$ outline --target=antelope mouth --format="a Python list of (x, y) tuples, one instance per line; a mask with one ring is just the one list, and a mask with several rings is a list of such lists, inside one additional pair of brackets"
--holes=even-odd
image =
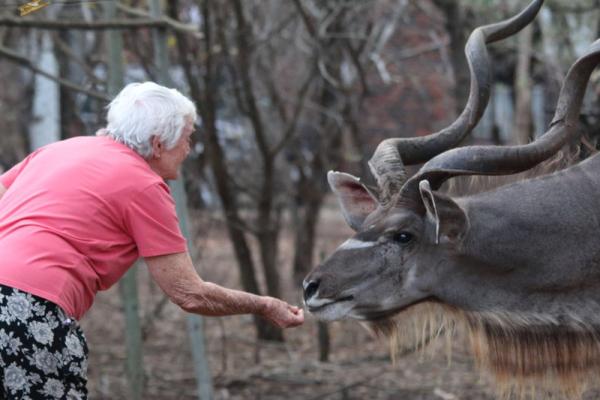
[(341, 303), (345, 303), (354, 300), (354, 296), (350, 295), (334, 300), (330, 300), (324, 303), (316, 305), (312, 305), (311, 306), (310, 301), (306, 303), (308, 311), (312, 313), (318, 313), (323, 311), (326, 309), (336, 305), (340, 305)]
[(436, 302), (433, 298), (429, 297), (414, 302), (397, 307), (384, 310), (378, 310), (366, 308), (361, 309), (357, 307), (354, 311), (359, 317), (356, 319), (361, 319), (367, 322), (373, 322), (375, 323), (391, 319), (402, 314), (406, 312), (413, 307), (419, 304), (426, 302)]

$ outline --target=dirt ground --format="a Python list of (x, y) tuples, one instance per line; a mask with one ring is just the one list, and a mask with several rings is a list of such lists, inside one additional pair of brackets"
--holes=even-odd
[[(433, 343), (425, 350), (403, 356), (394, 363), (390, 360), (388, 342), (374, 338), (355, 321), (343, 321), (330, 324), (331, 352), (329, 362), (318, 362), (317, 322), (309, 316), (302, 327), (286, 331), (286, 344), (257, 343), (250, 316), (237, 316), (222, 318), (205, 318), (205, 343), (214, 383), (214, 399), (219, 400), (268, 400), (283, 399), (321, 400), (379, 399), (394, 400), (477, 400), (494, 399), (496, 391), (490, 380), (477, 372), (464, 341), (459, 338), (453, 344), (449, 363), (445, 343)], [(169, 302), (154, 322), (144, 341), (144, 366), (145, 384), (144, 399), (196, 399), (194, 372), (185, 314)], [(94, 306), (82, 322), (90, 348), (89, 385), (90, 399), (129, 399), (125, 367), (124, 324), (118, 287), (99, 295)], [(219, 221), (204, 217), (201, 223), (201, 236), (195, 241), (200, 254), (199, 270), (204, 279), (238, 289), (237, 269), (225, 231)], [(351, 233), (333, 205), (322, 214), (317, 253), (328, 253)], [(149, 279), (144, 266), (139, 266), (140, 309), (143, 321), (163, 298), (162, 293)], [(292, 250), (290, 231), (282, 239), (281, 266), (285, 276), (289, 276)], [(301, 290), (284, 281), (286, 300), (301, 305)], [(591, 393), (586, 398), (592, 399), (600, 397)]]

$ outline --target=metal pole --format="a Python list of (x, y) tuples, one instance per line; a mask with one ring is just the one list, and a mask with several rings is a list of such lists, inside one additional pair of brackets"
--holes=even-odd
[[(141, 325), (139, 315), (139, 307), (137, 285), (137, 270), (138, 262), (124, 276), (119, 285), (125, 316), (126, 356), (126, 368), (131, 399), (141, 400), (143, 391), (143, 359)], [(107, 34), (109, 55), (108, 60), (109, 67), (108, 80), (108, 92), (112, 98), (120, 91), (124, 84), (123, 59), (123, 43), (121, 32), (116, 30), (108, 30)], [(116, 16), (116, 3), (114, 0), (106, 3), (105, 15), (108, 21)]]

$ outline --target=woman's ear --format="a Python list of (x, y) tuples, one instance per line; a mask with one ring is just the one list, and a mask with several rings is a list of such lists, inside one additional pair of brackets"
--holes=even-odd
[(151, 137), (152, 153), (152, 158), (156, 159), (160, 159), (164, 147), (158, 136), (154, 135)]

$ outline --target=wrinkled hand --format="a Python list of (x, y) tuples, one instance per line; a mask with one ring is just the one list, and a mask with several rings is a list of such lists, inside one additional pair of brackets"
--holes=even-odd
[(304, 321), (304, 315), (302, 309), (275, 298), (271, 297), (265, 297), (265, 308), (263, 314), (265, 318), (275, 325), (281, 328), (288, 328), (301, 325)]

